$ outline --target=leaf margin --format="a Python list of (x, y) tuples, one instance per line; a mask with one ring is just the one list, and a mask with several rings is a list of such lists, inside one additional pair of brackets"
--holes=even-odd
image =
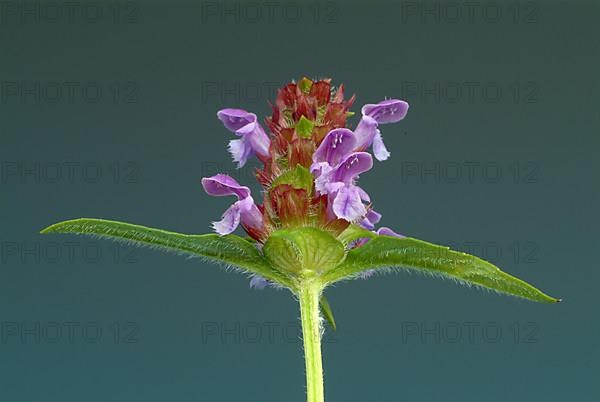
[[(260, 275), (271, 281), (291, 289), (296, 287), (293, 279), (273, 268), (259, 251), (254, 244), (239, 236), (230, 234), (223, 236), (213, 233), (198, 235), (185, 234), (119, 221), (96, 218), (78, 218), (55, 223), (41, 230), (40, 234), (52, 234), (56, 233), (86, 235), (144, 246), (199, 257), (208, 261), (236, 268), (249, 273)], [(237, 250), (241, 256), (247, 256), (246, 261), (242, 258), (235, 260), (225, 258), (218, 250), (219, 245)], [(205, 251), (202, 253), (200, 246), (204, 243)], [(120, 231), (121, 235), (115, 234)], [(163, 241), (158, 241), (160, 237)]]
[[(545, 303), (556, 303), (562, 300), (548, 295), (526, 282), (501, 270), (493, 264), (476, 256), (453, 250), (447, 247), (408, 237), (400, 238), (384, 235), (377, 235), (372, 232), (359, 228), (354, 228), (345, 236), (353, 240), (365, 237), (372, 237), (365, 244), (348, 251), (346, 258), (341, 264), (323, 275), (323, 280), (329, 284), (353, 277), (361, 272), (374, 269), (405, 269), (438, 275), (466, 284), (480, 287), (501, 293), (523, 298), (533, 301)], [(419, 247), (426, 252), (423, 266), (403, 264), (400, 257), (404, 246), (406, 262), (415, 257), (415, 253), (410, 254), (410, 246), (415, 251)], [(447, 258), (446, 262), (451, 268), (453, 263), (457, 266), (457, 270), (434, 268), (436, 264), (435, 257), (440, 262), (439, 258)], [(387, 243), (388, 249), (375, 250), (380, 243)], [(459, 263), (462, 263), (463, 275), (457, 275), (461, 272)], [(372, 253), (370, 262), (367, 257), (368, 252)], [(497, 286), (492, 286), (495, 281)], [(484, 273), (489, 275), (487, 278)]]

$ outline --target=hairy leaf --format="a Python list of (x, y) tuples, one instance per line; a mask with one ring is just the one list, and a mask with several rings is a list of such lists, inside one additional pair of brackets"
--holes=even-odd
[(272, 268), (258, 250), (254, 244), (236, 235), (220, 236), (216, 234), (188, 235), (126, 223), (101, 219), (81, 218), (57, 223), (48, 227), (41, 231), (42, 234), (59, 233), (71, 233), (96, 236), (135, 244), (204, 258), (211, 261), (222, 263), (256, 274), (287, 287), (292, 287), (292, 282), (289, 277)]
[(453, 251), (446, 247), (436, 245), (412, 238), (399, 238), (387, 236), (376, 236), (365, 244), (348, 252), (345, 261), (341, 264), (323, 275), (324, 283), (333, 283), (353, 276), (366, 270), (391, 268), (395, 267), (410, 269), (432, 274), (438, 274), (466, 284), (479, 286), (500, 292), (528, 299), (533, 301), (550, 303), (561, 301), (543, 293), (529, 284), (502, 271), (494, 265), (479, 258), (462, 252)]

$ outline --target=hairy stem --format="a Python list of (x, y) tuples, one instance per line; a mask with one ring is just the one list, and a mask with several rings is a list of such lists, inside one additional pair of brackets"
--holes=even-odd
[(302, 285), (298, 293), (301, 313), (301, 319), (303, 334), (303, 340), (306, 368), (307, 402), (324, 402), (324, 391), (321, 346), (321, 328), (319, 304), (320, 296), (322, 289), (319, 283), (307, 283)]

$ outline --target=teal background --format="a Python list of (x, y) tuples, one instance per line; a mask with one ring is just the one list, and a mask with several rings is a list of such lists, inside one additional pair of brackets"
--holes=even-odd
[[(558, 305), (541, 305), (463, 287), (429, 277), (401, 273), (341, 284), (327, 291), (340, 327), (324, 346), (327, 400), (344, 402), (387, 401), (597, 401), (600, 396), (597, 303), (598, 195), (598, 83), (600, 5), (594, 1), (516, 3), (521, 12), (514, 22), (514, 2), (496, 2), (504, 16), (494, 24), (475, 12), (474, 21), (406, 15), (406, 7), (422, 2), (322, 3), (317, 23), (309, 3), (300, 3), (303, 19), (293, 24), (276, 12), (273, 22), (225, 19), (203, 14), (204, 2), (137, 2), (136, 22), (114, 22), (110, 3), (99, 3), (104, 18), (92, 24), (77, 16), (74, 23), (20, 20), (9, 15), (0, 22), (0, 78), (4, 86), (56, 82), (97, 83), (104, 91), (96, 104), (76, 95), (71, 103), (64, 96), (54, 103), (6, 95), (0, 102), (0, 160), (3, 164), (0, 185), (0, 240), (3, 246), (0, 274), (0, 401), (303, 401), (304, 373), (301, 346), (293, 332), (284, 336), (281, 328), (296, 324), (299, 314), (295, 300), (284, 291), (250, 289), (244, 276), (194, 260), (149, 250), (117, 250), (109, 243), (69, 236), (43, 237), (36, 232), (55, 221), (83, 216), (111, 218), (188, 233), (204, 233), (229, 203), (204, 195), (198, 179), (214, 172), (216, 164), (233, 171), (225, 142), (232, 137), (214, 116), (222, 107), (239, 107), (267, 115), (270, 83), (283, 83), (303, 75), (332, 78), (357, 96), (356, 107), (388, 97), (405, 97), (412, 106), (405, 121), (381, 128), (392, 158), (361, 177), (361, 184), (371, 195), (385, 225), (407, 235), (463, 248), (476, 241), (475, 254), (487, 257), (489, 243), (503, 252), (497, 265), (566, 301)], [(408, 164), (450, 167), (467, 162), (499, 165), (503, 176), (495, 184), (476, 173), (473, 180), (426, 177), (406, 174)], [(76, 167), (71, 181), (65, 172), (55, 181), (9, 174), (14, 164), (43, 169), (68, 163), (100, 165), (102, 177), (93, 183)], [(476, 92), (473, 100), (406, 92), (408, 87), (453, 89), (452, 83), (498, 84), (504, 91), (495, 103)], [(104, 331), (97, 343), (84, 339), (77, 329), (71, 343), (65, 333), (55, 342), (34, 325), (52, 330), (52, 322), (65, 329), (64, 322), (91, 323)], [(476, 329), (472, 343), (464, 333), (457, 341), (441, 329), (465, 328), (467, 321), (503, 330), (496, 343)], [(96, 263), (76, 252), (68, 259), (65, 242), (76, 242), (77, 251), (87, 245), (103, 253)], [(255, 89), (257, 82), (263, 93), (244, 96), (241, 89), (221, 96), (208, 93), (203, 87)], [(240, 333), (235, 327), (266, 330), (267, 322), (277, 326), (273, 339)], [(132, 99), (109, 89), (116, 82), (121, 90), (139, 89)], [(414, 326), (435, 331), (441, 339), (427, 333), (407, 334)], [(34, 329), (34, 334), (8, 335), (14, 327)], [(213, 325), (238, 334), (208, 335)], [(56, 243), (63, 257), (48, 257)], [(513, 176), (515, 163), (528, 178)], [(250, 170), (243, 170), (241, 180), (250, 184)], [(120, 11), (136, 11), (131, 5), (119, 3)], [(121, 175), (115, 179), (114, 163)]]

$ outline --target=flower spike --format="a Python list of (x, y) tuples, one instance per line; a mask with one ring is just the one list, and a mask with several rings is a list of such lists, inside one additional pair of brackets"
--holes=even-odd
[[(260, 125), (256, 115), (241, 109), (222, 109), (216, 114), (224, 126), (238, 137), (229, 143), (229, 150), (240, 168), (255, 154), (262, 165), (255, 173), (262, 188), (260, 203), (256, 204), (249, 188), (224, 173), (204, 178), (200, 182), (208, 195), (220, 197), (233, 196), (237, 200), (225, 210), (220, 221), (213, 222), (214, 234), (187, 235), (120, 222), (87, 218), (61, 222), (44, 229), (42, 233), (76, 233), (98, 236), (180, 253), (237, 268), (251, 276), (250, 287), (256, 289), (271, 287), (290, 290), (299, 301), (307, 379), (307, 398), (309, 402), (324, 402), (321, 349), (322, 315), (334, 330), (336, 326), (331, 305), (323, 293), (327, 287), (344, 280), (369, 277), (392, 269), (418, 271), (542, 303), (555, 303), (559, 301), (478, 257), (402, 235), (385, 226), (376, 229), (383, 216), (373, 209), (371, 198), (357, 183), (360, 175), (373, 168), (373, 155), (379, 161), (386, 160), (390, 155), (383, 142), (379, 126), (400, 121), (406, 116), (409, 104), (396, 98), (362, 106), (360, 121), (353, 131), (348, 128), (347, 121), (354, 98), (345, 99), (343, 86), (333, 87), (329, 79), (315, 80), (304, 78), (281, 87), (272, 105), (272, 114), (265, 120), (269, 134)], [(240, 225), (249, 237), (232, 234)]]

